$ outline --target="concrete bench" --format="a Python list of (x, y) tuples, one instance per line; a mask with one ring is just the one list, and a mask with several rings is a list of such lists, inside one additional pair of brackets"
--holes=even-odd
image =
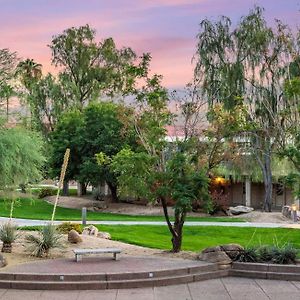
[(113, 253), (113, 256), (114, 260), (117, 260), (117, 254), (121, 254), (121, 250), (116, 248), (100, 248), (98, 249), (74, 249), (73, 251), (75, 255), (76, 262), (81, 261), (83, 255), (92, 254), (98, 254), (109, 253)]

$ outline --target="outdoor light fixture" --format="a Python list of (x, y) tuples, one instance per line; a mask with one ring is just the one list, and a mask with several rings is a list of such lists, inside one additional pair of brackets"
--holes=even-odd
[(292, 204), (291, 208), (292, 206), (292, 211), (297, 211), (297, 205), (296, 204)]
[(215, 183), (218, 184), (225, 184), (226, 182), (225, 178), (221, 177), (215, 177), (214, 180)]

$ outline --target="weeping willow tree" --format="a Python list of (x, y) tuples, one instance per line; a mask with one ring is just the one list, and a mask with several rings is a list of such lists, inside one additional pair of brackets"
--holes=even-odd
[[(6, 128), (3, 124), (0, 128), (0, 190), (7, 193), (16, 189), (21, 184), (31, 183), (41, 179), (42, 166), (43, 166), (45, 159), (43, 155), (43, 141), (38, 135), (21, 128)], [(10, 218), (12, 215), (14, 204), (14, 197), (11, 201), (11, 207)]]
[(271, 212), (272, 198), (272, 173), (271, 162), (279, 141), (279, 133), (282, 129), (282, 124), (284, 120), (282, 113), (286, 106), (286, 101), (283, 95), (283, 84), (288, 74), (289, 61), (292, 59), (293, 37), (289, 29), (277, 20), (274, 28), (268, 27), (264, 17), (262, 8), (255, 7), (248, 15), (242, 18), (234, 29), (230, 18), (223, 17), (218, 21), (214, 22), (206, 19), (201, 22), (198, 37), (197, 51), (195, 56), (196, 64), (194, 75), (196, 84), (200, 87), (204, 95), (208, 100), (209, 108), (218, 103), (223, 103), (226, 109), (230, 111), (242, 101), (247, 107), (248, 115), (247, 119), (251, 129), (243, 133), (249, 143), (249, 150), (257, 162), (261, 170), (265, 187), (265, 194), (263, 210)]

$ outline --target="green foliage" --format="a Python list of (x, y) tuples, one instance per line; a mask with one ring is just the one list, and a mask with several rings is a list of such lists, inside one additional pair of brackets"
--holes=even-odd
[(16, 128), (8, 128), (0, 127), (0, 167), (2, 175), (0, 179), (0, 189), (17, 187), (18, 185), (40, 180), (42, 169), (45, 159), (43, 153), (43, 142), (40, 136), (33, 132), (30, 132), (24, 129), (15, 127)]
[(47, 187), (43, 187), (43, 188), (38, 189), (36, 192), (37, 197), (40, 199), (42, 199), (46, 197), (55, 195), (57, 194), (57, 190), (52, 188)]
[(236, 260), (242, 262), (258, 262), (265, 263), (284, 264), (288, 264), (295, 263), (297, 255), (299, 251), (292, 244), (288, 243), (281, 246), (277, 245), (268, 245), (256, 246), (248, 247), (241, 251)]
[(247, 247), (243, 249), (245, 250), (240, 251), (235, 260), (241, 262), (257, 262), (259, 259), (259, 257), (255, 247)]
[(96, 31), (87, 25), (74, 28), (74, 27), (67, 29), (61, 34), (54, 37), (50, 46), (52, 53), (52, 63), (62, 68), (60, 75), (60, 79), (66, 94), (72, 98), (73, 104), (82, 109), (83, 105), (99, 97), (100, 93), (108, 95), (111, 97), (117, 94), (126, 95), (135, 88), (136, 81), (146, 75), (148, 71), (148, 66), (150, 59), (150, 55), (144, 54), (139, 60), (135, 52), (130, 48), (117, 49), (115, 43), (112, 38), (105, 39), (99, 43), (95, 40)]
[(80, 234), (82, 233), (82, 226), (80, 224), (76, 223), (67, 222), (63, 222), (63, 223), (57, 226), (57, 231), (64, 234), (68, 234), (71, 230), (75, 230), (76, 231)]
[(39, 232), (38, 236), (34, 234), (27, 235), (25, 238), (28, 245), (28, 251), (29, 251), (31, 255), (38, 257), (48, 256), (51, 249), (58, 248), (62, 249), (64, 246), (62, 240), (62, 235), (58, 233), (55, 226), (50, 224), (49, 224), (45, 226)]
[(3, 243), (7, 244), (11, 244), (18, 238), (19, 234), (17, 228), (18, 227), (10, 222), (5, 222), (7, 223), (3, 223), (0, 227), (0, 239)]

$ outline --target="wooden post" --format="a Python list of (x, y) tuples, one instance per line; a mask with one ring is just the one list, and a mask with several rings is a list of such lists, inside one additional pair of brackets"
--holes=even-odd
[(67, 148), (64, 157), (64, 159), (61, 171), (60, 178), (59, 182), (58, 187), (56, 198), (53, 210), (51, 221), (53, 223), (55, 215), (57, 205), (61, 188), (64, 181), (64, 179), (67, 167), (70, 154), (70, 150), (71, 149)]

